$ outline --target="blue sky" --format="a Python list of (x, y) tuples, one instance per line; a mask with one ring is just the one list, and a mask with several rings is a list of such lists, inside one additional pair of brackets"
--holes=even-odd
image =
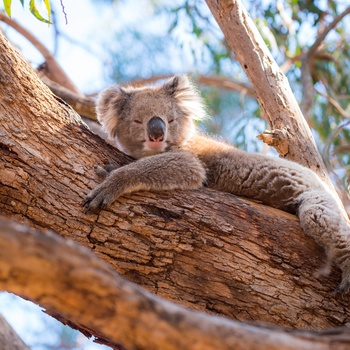
[[(62, 38), (60, 39), (56, 58), (68, 75), (82, 92), (94, 92), (99, 90), (106, 85), (103, 62), (104, 58), (104, 53), (97, 39), (96, 31), (103, 31), (103, 24), (98, 20), (106, 15), (108, 8), (106, 5), (94, 5), (88, 0), (70, 1), (64, 0), (65, 10), (68, 17), (68, 24), (65, 24), (65, 19), (60, 6), (59, 1), (51, 1), (56, 14), (56, 22), (60, 31), (65, 35), (79, 43), (82, 43), (87, 49), (82, 48), (80, 45), (68, 41)], [(13, 0), (12, 17), (29, 30), (53, 53), (54, 47), (54, 27), (39, 21), (32, 16), (27, 6), (23, 9), (18, 0)], [(14, 30), (5, 26), (1, 26), (7, 37), (15, 44), (26, 59), (30, 61), (34, 67), (43, 62), (42, 56), (26, 39), (21, 36)]]

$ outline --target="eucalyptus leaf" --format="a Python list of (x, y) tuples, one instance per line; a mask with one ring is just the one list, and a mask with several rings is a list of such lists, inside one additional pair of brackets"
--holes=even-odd
[(4, 3), (4, 9), (8, 16), (11, 17), (11, 6), (12, 0), (5, 0), (3, 1)]
[(48, 20), (51, 21), (51, 11), (50, 0), (44, 0), (44, 3), (46, 7), (48, 15)]
[(37, 8), (35, 2), (35, 0), (30, 0), (30, 12), (39, 20), (45, 23), (51, 24), (53, 23), (49, 20), (42, 17)]

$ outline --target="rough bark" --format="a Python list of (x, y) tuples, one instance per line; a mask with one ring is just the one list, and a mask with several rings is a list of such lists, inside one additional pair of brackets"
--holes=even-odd
[(29, 348), (16, 333), (12, 328), (0, 314), (0, 349), (3, 350), (30, 350)]
[(349, 323), (348, 298), (342, 299), (331, 293), (341, 278), (338, 270), (326, 278), (317, 279), (313, 276), (323, 264), (324, 256), (315, 243), (301, 232), (296, 218), (285, 213), (223, 193), (207, 189), (195, 191), (177, 191), (165, 193), (139, 193), (121, 198), (107, 211), (96, 214), (85, 214), (80, 205), (86, 194), (97, 182), (93, 167), (106, 161), (121, 165), (129, 160), (87, 129), (73, 111), (64, 104), (59, 104), (47, 87), (36, 78), (35, 74), (13, 49), (9, 47), (7, 41), (1, 36), (0, 49), (1, 84), (0, 105), (1, 124), (0, 129), (0, 209), (3, 214), (41, 229), (49, 228), (88, 247), (112, 265), (118, 272), (161, 296), (195, 309), (226, 315), (234, 319), (262, 321), (306, 329), (322, 329)]
[[(288, 137), (281, 140), (275, 138), (272, 144), (282, 157), (292, 160), (312, 169), (317, 173), (332, 187), (326, 168), (315, 144), (312, 134), (293, 94), (287, 79), (273, 58), (247, 11), (239, 0), (205, 0), (224, 34), (225, 38), (248, 77), (254, 89), (264, 116), (273, 130), (283, 130), (288, 133)], [(262, 139), (268, 143), (271, 139), (270, 132), (265, 139), (263, 134)]]
[(99, 336), (110, 341), (109, 345), (116, 349), (121, 348), (118, 343), (130, 349), (193, 350), (226, 349), (251, 350), (309, 350), (344, 349), (350, 346), (350, 336), (348, 331), (344, 330), (332, 333), (292, 332), (277, 328), (247, 325), (221, 318), (190, 311), (156, 297), (134, 284), (126, 281), (88, 250), (83, 248), (52, 233), (40, 234), (23, 226), (0, 220), (0, 286), (20, 295), (31, 296), (37, 303), (74, 321), (98, 332)]

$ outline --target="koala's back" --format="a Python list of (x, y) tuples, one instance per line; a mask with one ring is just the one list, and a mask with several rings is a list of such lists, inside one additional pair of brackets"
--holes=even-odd
[(205, 165), (207, 178), (206, 182), (206, 186), (223, 191), (258, 200), (265, 204), (293, 213), (295, 213), (299, 203), (299, 198), (302, 193), (311, 189), (319, 189), (325, 191), (326, 188), (320, 179), (310, 170), (302, 166), (290, 161), (278, 158), (273, 158), (258, 154), (249, 154), (232, 146), (200, 134), (197, 134), (183, 149), (196, 155)]

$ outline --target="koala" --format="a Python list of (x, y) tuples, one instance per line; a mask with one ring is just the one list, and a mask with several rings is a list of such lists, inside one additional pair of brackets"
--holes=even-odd
[(112, 86), (101, 92), (96, 105), (98, 119), (110, 137), (115, 140), (118, 149), (136, 159), (135, 162), (116, 169), (96, 167), (98, 173), (105, 180), (88, 194), (83, 204), (87, 211), (95, 211), (108, 207), (120, 196), (137, 191), (157, 191), (181, 189), (188, 190), (197, 189), (204, 186), (260, 201), (265, 204), (298, 215), (302, 229), (320, 245), (325, 248), (328, 258), (335, 262), (342, 270), (342, 280), (337, 290), (342, 293), (347, 293), (350, 289), (350, 225), (338, 200), (314, 172), (296, 163), (283, 159), (270, 157), (260, 154), (249, 154), (232, 146), (209, 137), (197, 131), (195, 121), (206, 117), (205, 106), (196, 88), (186, 76), (175, 76), (160, 86), (130, 87)]

